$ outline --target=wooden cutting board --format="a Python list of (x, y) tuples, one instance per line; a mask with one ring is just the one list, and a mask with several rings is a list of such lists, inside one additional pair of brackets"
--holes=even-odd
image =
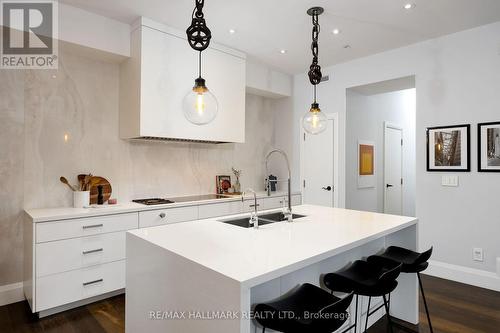
[(104, 179), (106, 178), (100, 177), (95, 176), (91, 178), (96, 178), (100, 181), (96, 185), (90, 188), (90, 204), (97, 204), (98, 196), (98, 187), (99, 185), (103, 186), (103, 201), (104, 203), (110, 198), (112, 193), (112, 189), (111, 185), (108, 180)]

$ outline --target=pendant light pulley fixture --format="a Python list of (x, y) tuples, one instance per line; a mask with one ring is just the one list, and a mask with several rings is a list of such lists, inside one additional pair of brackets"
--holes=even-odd
[(191, 25), (187, 28), (186, 33), (188, 42), (191, 48), (199, 52), (198, 63), (198, 78), (195, 79), (195, 83), (193, 87), (184, 98), (183, 104), (184, 114), (188, 121), (197, 125), (203, 125), (209, 123), (215, 119), (218, 111), (218, 102), (214, 95), (210, 92), (202, 75), (202, 52), (208, 48), (212, 37), (211, 32), (206, 23), (203, 12), (204, 0), (195, 0), (195, 7), (192, 14), (192, 20)]
[(313, 57), (311, 65), (310, 64), (308, 75), (310, 82), (313, 86), (313, 97), (314, 99), (310, 109), (304, 116), (302, 120), (304, 130), (311, 134), (318, 134), (324, 131), (327, 125), (327, 118), (321, 110), (317, 101), (317, 85), (321, 82), (322, 78), (321, 66), (319, 64), (319, 45), (318, 43), (320, 30), (319, 17), (325, 10), (321, 7), (312, 7), (306, 13), (311, 16), (313, 25), (312, 34), (312, 40), (311, 49)]

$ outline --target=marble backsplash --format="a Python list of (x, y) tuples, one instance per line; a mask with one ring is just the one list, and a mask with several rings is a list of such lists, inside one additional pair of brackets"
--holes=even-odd
[(75, 182), (78, 173), (90, 173), (108, 178), (113, 187), (113, 197), (123, 202), (140, 197), (164, 197), (195, 194), (215, 193), (215, 176), (219, 174), (232, 175), (231, 166), (244, 170), (241, 180), (243, 188), (251, 187), (257, 190), (264, 190), (264, 157), (266, 152), (274, 146), (272, 102), (262, 97), (247, 95), (246, 104), (246, 143), (215, 145), (188, 143), (148, 142), (130, 142), (119, 139), (119, 111), (118, 107), (119, 91), (119, 64), (81, 56), (73, 53), (61, 53), (58, 71), (0, 71), (0, 185), (1, 189), (0, 214), (0, 286), (22, 280), (22, 208), (72, 206), (72, 192), (58, 180), (62, 175)]

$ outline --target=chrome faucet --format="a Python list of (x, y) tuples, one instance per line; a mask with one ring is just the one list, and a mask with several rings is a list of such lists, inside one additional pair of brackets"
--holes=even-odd
[(271, 182), (282, 182), (287, 181), (288, 185), (288, 206), (284, 213), (285, 217), (289, 223), (293, 221), (292, 207), (291, 196), (291, 172), (289, 160), (287, 154), (282, 150), (278, 149), (274, 149), (268, 153), (265, 160), (266, 168), (266, 176), (269, 177), (268, 166), (269, 157), (275, 153), (281, 154), (284, 158), (287, 166), (288, 172), (288, 180), (269, 180), (268, 177), (266, 181), (267, 195), (270, 196), (271, 194)]
[(248, 189), (242, 193), (241, 198), (242, 202), (244, 202), (244, 197), (247, 192), (252, 192), (254, 197), (254, 210), (251, 214), (249, 221), (250, 226), (251, 225), (253, 225), (254, 228), (258, 228), (259, 226), (258, 222), (259, 220), (257, 213), (258, 213), (257, 195), (255, 191), (254, 190), (249, 188), (250, 189)]

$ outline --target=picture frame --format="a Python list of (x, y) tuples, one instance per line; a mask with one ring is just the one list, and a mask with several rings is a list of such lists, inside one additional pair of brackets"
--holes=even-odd
[(427, 142), (427, 172), (470, 172), (471, 168), (470, 149), (471, 142), (470, 137), (470, 124), (464, 124), (460, 125), (430, 127), (426, 129)]
[(478, 172), (500, 172), (500, 121), (496, 122), (478, 123)]
[(357, 148), (358, 171), (357, 169), (358, 187), (359, 189), (374, 188), (376, 185), (376, 149), (374, 141), (358, 140)]
[(228, 193), (229, 189), (232, 185), (231, 184), (231, 177), (228, 175), (219, 175), (217, 176), (216, 177), (216, 190), (217, 194), (223, 194)]

